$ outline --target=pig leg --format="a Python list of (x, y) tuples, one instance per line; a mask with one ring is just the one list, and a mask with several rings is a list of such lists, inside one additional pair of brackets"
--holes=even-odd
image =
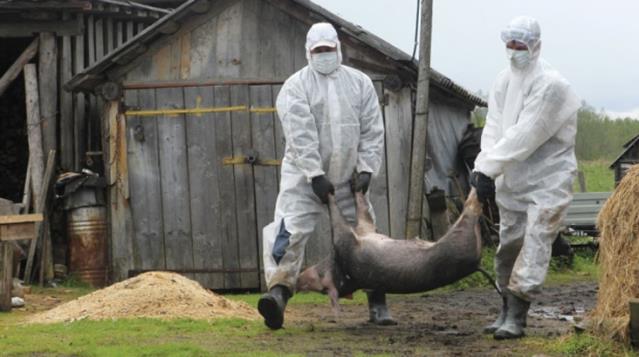
[(397, 323), (391, 316), (386, 304), (386, 300), (385, 293), (381, 291), (367, 291), (368, 304), (369, 310), (369, 321), (378, 325), (386, 326), (391, 325), (397, 325)]
[(364, 235), (368, 233), (375, 233), (376, 229), (374, 222), (369, 210), (369, 206), (365, 196), (362, 192), (355, 193), (356, 204), (357, 220), (357, 224), (356, 231), (358, 235)]
[(328, 295), (330, 299), (333, 314), (334, 322), (337, 322), (341, 311), (339, 303), (339, 295), (336, 288), (332, 287), (334, 288), (328, 290)]

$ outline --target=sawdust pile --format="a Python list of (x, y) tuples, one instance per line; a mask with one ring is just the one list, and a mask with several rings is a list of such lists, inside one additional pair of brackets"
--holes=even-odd
[(59, 306), (35, 316), (27, 322), (34, 323), (44, 323), (67, 322), (85, 319), (96, 320), (127, 318), (138, 318), (142, 317), (168, 319), (185, 318), (207, 320), (223, 317), (230, 317), (247, 319), (251, 320), (257, 318), (257, 312), (245, 303), (232, 301), (205, 289), (198, 283), (175, 273), (161, 272), (149, 272), (115, 284)]
[(639, 164), (631, 168), (602, 208), (598, 218), (597, 224), (601, 234), (599, 250), (600, 275), (599, 282), (599, 288), (596, 307), (592, 314), (591, 326), (596, 334), (604, 337), (625, 342), (629, 342), (629, 299), (639, 297)]

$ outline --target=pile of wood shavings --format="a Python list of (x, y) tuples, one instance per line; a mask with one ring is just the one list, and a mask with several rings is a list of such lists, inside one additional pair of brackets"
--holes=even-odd
[(190, 319), (207, 320), (218, 318), (239, 318), (253, 320), (258, 317), (257, 312), (245, 303), (232, 301), (205, 289), (198, 283), (178, 274), (165, 272), (148, 272), (97, 291), (74, 300), (37, 315), (28, 320), (29, 323), (45, 323), (70, 322), (84, 319), (99, 320), (130, 318)]

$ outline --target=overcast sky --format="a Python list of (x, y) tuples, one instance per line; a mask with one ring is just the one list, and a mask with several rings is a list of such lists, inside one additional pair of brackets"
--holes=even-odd
[[(499, 36), (500, 30), (516, 15), (531, 15), (540, 22), (542, 33), (542, 56), (563, 74), (572, 84), (578, 94), (592, 106), (612, 112), (634, 112), (639, 120), (639, 0), (537, 0), (533, 1), (513, 0), (433, 0), (433, 33), (431, 65), (436, 69), (472, 91), (488, 91), (497, 73), (507, 65), (505, 51)], [(320, 5), (363, 27), (408, 53), (412, 53), (416, 4), (416, 0), (312, 0)]]

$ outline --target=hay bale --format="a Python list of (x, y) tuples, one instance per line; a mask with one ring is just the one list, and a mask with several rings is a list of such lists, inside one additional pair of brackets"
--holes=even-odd
[(595, 333), (603, 337), (629, 343), (629, 299), (639, 297), (639, 165), (635, 165), (629, 171), (603, 207), (598, 217), (597, 224), (601, 234), (598, 258), (600, 266), (599, 288), (596, 307), (591, 316), (591, 327)]

